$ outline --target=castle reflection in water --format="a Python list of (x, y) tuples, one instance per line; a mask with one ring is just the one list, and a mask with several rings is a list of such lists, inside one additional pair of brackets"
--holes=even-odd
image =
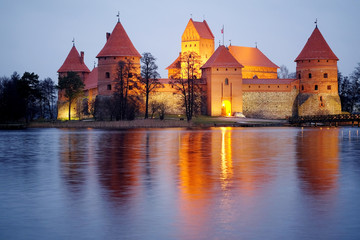
[(295, 130), (267, 129), (266, 135), (262, 130), (225, 128), (226, 127), (203, 130), (187, 130), (183, 129), (104, 131), (99, 134), (96, 129), (75, 133), (69, 132), (61, 135), (60, 142), (61, 175), (68, 186), (74, 190), (82, 190), (76, 185), (87, 184), (89, 180), (96, 181), (106, 190), (102, 192), (115, 202), (125, 198), (130, 198), (142, 194), (150, 188), (155, 187), (165, 187), (169, 189), (181, 199), (209, 199), (215, 194), (225, 194), (228, 190), (250, 196), (258, 193), (282, 178), (295, 172), (291, 179), (299, 184), (300, 189), (310, 194), (320, 194), (327, 191), (334, 191), (337, 187), (337, 183), (339, 167), (339, 135), (341, 130), (337, 128), (327, 129), (310, 129)]

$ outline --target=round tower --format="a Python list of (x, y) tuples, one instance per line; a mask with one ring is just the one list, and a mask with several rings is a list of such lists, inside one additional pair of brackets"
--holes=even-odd
[(112, 33), (106, 33), (106, 43), (102, 49), (96, 57), (98, 58), (98, 94), (106, 96), (112, 95), (115, 87), (114, 79), (116, 78), (117, 72), (118, 62), (123, 61), (125, 62), (130, 61), (134, 66), (136, 73), (140, 75), (140, 60), (141, 56), (132, 43), (121, 23), (118, 21)]
[(338, 59), (329, 46), (322, 35), (317, 26), (316, 27), (299, 55), (295, 60), (296, 64), (296, 71), (297, 79), (299, 79), (299, 88), (298, 107), (300, 116), (307, 115), (316, 115), (341, 114), (341, 105), (338, 93), (337, 70), (337, 63)]

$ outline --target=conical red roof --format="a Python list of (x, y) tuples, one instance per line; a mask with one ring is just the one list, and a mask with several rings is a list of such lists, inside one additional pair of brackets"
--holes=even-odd
[(101, 50), (97, 56), (97, 58), (101, 57), (130, 56), (141, 57), (141, 56), (132, 43), (125, 30), (120, 22), (118, 22), (115, 27), (102, 50)]
[(316, 27), (299, 55), (295, 60), (295, 62), (301, 60), (325, 59), (330, 60), (339, 60), (335, 54), (333, 52), (329, 46), (321, 33), (318, 28), (319, 27)]
[(201, 68), (218, 67), (238, 67), (243, 68), (243, 64), (242, 66), (233, 56), (226, 47), (222, 45), (223, 46), (219, 46), (213, 54), (208, 60)]
[(62, 66), (61, 66), (57, 72), (59, 73), (72, 72), (91, 72), (85, 64), (82, 58), (77, 50), (75, 46), (73, 46), (70, 51)]

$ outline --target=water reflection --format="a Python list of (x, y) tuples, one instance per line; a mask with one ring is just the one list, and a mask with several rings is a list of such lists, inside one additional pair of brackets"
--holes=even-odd
[[(360, 196), (360, 167), (358, 159), (360, 148), (357, 129), (341, 128), (322, 129), (316, 128), (301, 129), (290, 128), (211, 128), (207, 129), (147, 129), (112, 131), (88, 129), (80, 130), (44, 130), (10, 136), (8, 142), (29, 145), (28, 141), (42, 144), (15, 148), (20, 152), (10, 151), (0, 144), (0, 191), (10, 185), (13, 195), (3, 191), (0, 195), (0, 205), (7, 205), (6, 209), (0, 208), (6, 217), (0, 217), (0, 239), (9, 239), (21, 229), (42, 229), (47, 224), (52, 226), (47, 229), (65, 229), (64, 232), (77, 232), (76, 239), (113, 239), (119, 236), (128, 239), (268, 239), (270, 235), (273, 239), (307, 239), (314, 236), (327, 239), (344, 239), (339, 236), (355, 236), (360, 234), (343, 226), (350, 226), (355, 229), (360, 223), (355, 212), (360, 210), (357, 200)], [(57, 232), (45, 236), (59, 236), (58, 239), (66, 239), (68, 235)], [(44, 153), (46, 142), (51, 142), (47, 157)], [(29, 228), (25, 219), (34, 220)], [(0, 131), (0, 142), (5, 143), (5, 139)], [(18, 197), (26, 191), (27, 197)], [(42, 224), (36, 224), (39, 218)], [(8, 231), (1, 226), (8, 226)]]
[(319, 129), (303, 130), (298, 134), (297, 141), (297, 149), (296, 153), (297, 159), (297, 171), (300, 179), (301, 187), (311, 194), (317, 194), (321, 195), (325, 192), (334, 191), (337, 186), (339, 166), (339, 128), (329, 129), (323, 128), (325, 129)]

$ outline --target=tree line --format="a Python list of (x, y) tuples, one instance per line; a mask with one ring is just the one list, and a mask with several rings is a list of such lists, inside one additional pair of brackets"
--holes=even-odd
[(340, 72), (338, 72), (338, 83), (339, 95), (341, 100), (342, 110), (343, 111), (351, 113), (359, 113), (360, 111), (360, 63), (358, 63), (354, 70), (349, 76), (345, 76)]
[(56, 93), (57, 93), (55, 84), (50, 77), (40, 80), (38, 75), (34, 73), (26, 72), (21, 76), (15, 71), (10, 77), (4, 76), (0, 78), (0, 122), (28, 122), (37, 119), (56, 119), (57, 108), (56, 104), (57, 98)]

